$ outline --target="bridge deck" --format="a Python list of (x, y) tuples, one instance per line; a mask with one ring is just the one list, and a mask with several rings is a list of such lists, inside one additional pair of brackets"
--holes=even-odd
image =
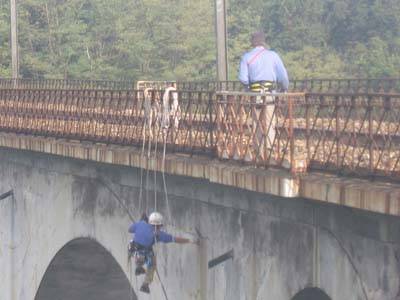
[[(56, 154), (61, 149), (62, 154), (73, 157), (103, 161), (102, 154), (111, 151), (113, 159), (132, 165), (130, 154), (124, 154), (119, 160), (118, 148), (136, 146), (139, 150), (145, 142), (157, 143), (160, 150), (164, 143), (170, 153), (193, 154), (206, 154), (206, 166), (210, 159), (219, 159), (209, 166), (195, 167), (191, 177), (199, 172), (212, 181), (288, 197), (302, 196), (313, 199), (344, 204), (386, 213), (397, 214), (399, 197), (396, 184), (374, 183), (374, 190), (370, 191), (371, 185), (360, 179), (373, 179), (397, 184), (400, 180), (400, 94), (386, 93), (297, 93), (265, 95), (237, 92), (221, 92), (198, 90), (178, 90), (179, 105), (164, 111), (162, 99), (162, 90), (151, 90), (147, 96), (143, 90), (124, 89), (78, 88), (55, 89), (29, 86), (14, 88), (2, 86), (0, 80), (0, 132), (4, 132), (1, 145)], [(376, 201), (377, 194), (382, 193), (383, 200)], [(69, 140), (79, 140), (81, 144), (66, 142)], [(193, 168), (194, 163), (185, 164), (186, 168)], [(317, 181), (314, 174), (323, 171), (324, 175), (318, 174)], [(219, 176), (204, 175), (217, 172)], [(174, 101), (170, 93), (169, 105)], [(379, 204), (366, 204), (375, 201)]]

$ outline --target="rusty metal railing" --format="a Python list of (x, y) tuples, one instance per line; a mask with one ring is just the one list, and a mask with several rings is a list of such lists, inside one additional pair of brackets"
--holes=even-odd
[(291, 80), (289, 91), (315, 92), (348, 93), (381, 93), (400, 92), (400, 78), (381, 78), (377, 79), (371, 78), (349, 78), (347, 79), (344, 78), (340, 79), (311, 79)]
[[(238, 81), (180, 81), (176, 82), (172, 81), (140, 81), (136, 82), (130, 81), (81, 80), (45, 79), (38, 80), (34, 79), (3, 79), (0, 79), (0, 89), (11, 89), (15, 88), (22, 89), (34, 89), (87, 90), (129, 90), (151, 88), (161, 90), (170, 85), (176, 85), (178, 90), (189, 91), (238, 91), (245, 92), (245, 87)], [(292, 92), (328, 92), (357, 93), (400, 92), (400, 78), (367, 79), (353, 78), (348, 79), (304, 79), (300, 80), (296, 79), (291, 80), (289, 90)]]
[(307, 161), (310, 169), (318, 169), (338, 173), (369, 177), (391, 177), (400, 179), (400, 94), (338, 94), (307, 94), (304, 102), (300, 102), (294, 114), (294, 122), (293, 129), (299, 154)]
[(294, 173), (304, 172), (308, 170), (318, 170), (364, 177), (382, 177), (399, 180), (400, 176), (400, 94), (329, 94), (325, 93), (303, 94), (287, 94), (265, 95), (244, 93), (218, 92), (217, 131), (217, 153), (220, 158), (231, 159), (267, 167), (275, 166), (289, 169)]
[(96, 80), (83, 80), (61, 79), (20, 79), (0, 78), (0, 89), (41, 89), (70, 90), (91, 90), (95, 89), (108, 90), (123, 90), (134, 89), (135, 85), (133, 81), (118, 81)]
[[(182, 91), (178, 93), (179, 105), (178, 109), (173, 110), (169, 108), (167, 117), (163, 106), (162, 91), (152, 91), (146, 98), (143, 91), (123, 90), (118, 91), (108, 90), (53, 90), (17, 89), (1, 89), (0, 94), (0, 131), (78, 140), (105, 143), (141, 146), (145, 138), (148, 142), (151, 136), (152, 144), (158, 143), (161, 147), (165, 140), (167, 147), (170, 151), (178, 151), (190, 153), (207, 153), (213, 150), (212, 126), (213, 122), (212, 106), (214, 97), (207, 92)], [(146, 107), (148, 102), (154, 114), (149, 119), (149, 111)]]
[(227, 159), (231, 159), (266, 167), (275, 166), (289, 169), (296, 173), (307, 166), (301, 166), (296, 158), (295, 141), (293, 129), (294, 115), (295, 105), (306, 97), (303, 93), (291, 94), (267, 94), (232, 92), (219, 92), (217, 95), (217, 127), (216, 131), (217, 139), (217, 154), (220, 158)]
[(144, 140), (160, 147), (165, 143), (168, 150), (192, 154), (203, 153), (224, 159), (230, 159), (257, 166), (285, 168), (295, 173), (317, 170), (366, 177), (378, 177), (400, 181), (400, 94), (378, 93), (309, 93), (263, 94), (237, 92), (187, 91), (172, 91), (165, 97), (162, 90), (132, 90), (0, 89), (0, 131), (111, 144), (142, 146)]
[[(400, 92), (400, 78), (382, 78), (378, 79), (368, 78), (328, 79), (291, 79), (289, 89), (290, 92), (325, 92), (358, 93), (380, 93)], [(189, 90), (220, 91), (239, 91), (244, 92), (246, 87), (238, 81), (217, 81), (213, 82), (207, 81), (200, 81), (196, 82), (177, 82), (178, 89)]]

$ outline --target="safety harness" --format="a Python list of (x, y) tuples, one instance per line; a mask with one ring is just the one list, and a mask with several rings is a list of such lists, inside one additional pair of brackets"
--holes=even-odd
[(272, 92), (272, 89), (273, 91), (275, 86), (274, 82), (268, 81), (256, 81), (258, 82), (250, 83), (249, 87), (250, 91), (255, 92)]
[(150, 268), (153, 264), (154, 252), (152, 247), (148, 248), (138, 244), (132, 240), (129, 244), (128, 248), (128, 252), (130, 257), (134, 257), (135, 262), (137, 266), (143, 266), (145, 263)]
[[(252, 92), (272, 92), (275, 86), (275, 83), (271, 81), (257, 81), (249, 84), (249, 90)], [(247, 62), (248, 67), (249, 66), (255, 62), (260, 56), (263, 52), (268, 51), (264, 48), (262, 48)]]

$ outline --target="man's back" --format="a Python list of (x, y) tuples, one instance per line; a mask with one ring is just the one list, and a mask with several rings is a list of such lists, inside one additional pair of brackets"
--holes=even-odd
[(263, 33), (258, 32), (252, 35), (252, 43), (253, 49), (243, 55), (240, 62), (239, 79), (244, 85), (249, 85), (253, 83), (264, 82), (278, 83), (283, 90), (287, 90), (289, 83), (287, 72), (281, 59), (277, 53), (271, 50), (265, 48), (265, 38)]
[(147, 248), (151, 247), (154, 243), (154, 231), (153, 226), (149, 224), (144, 221), (139, 221), (139, 222), (132, 224), (129, 230), (129, 232), (134, 233), (134, 242), (135, 242), (140, 245)]
[(142, 220), (131, 225), (128, 231), (134, 234), (134, 242), (144, 247), (148, 248), (152, 247), (155, 242), (169, 243), (174, 241), (174, 238), (169, 234), (163, 231), (158, 231), (156, 235), (154, 226)]

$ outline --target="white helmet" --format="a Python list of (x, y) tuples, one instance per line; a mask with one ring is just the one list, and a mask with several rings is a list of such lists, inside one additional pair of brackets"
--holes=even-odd
[(149, 219), (149, 224), (154, 225), (163, 225), (163, 217), (160, 213), (156, 212), (154, 212), (150, 214)]

